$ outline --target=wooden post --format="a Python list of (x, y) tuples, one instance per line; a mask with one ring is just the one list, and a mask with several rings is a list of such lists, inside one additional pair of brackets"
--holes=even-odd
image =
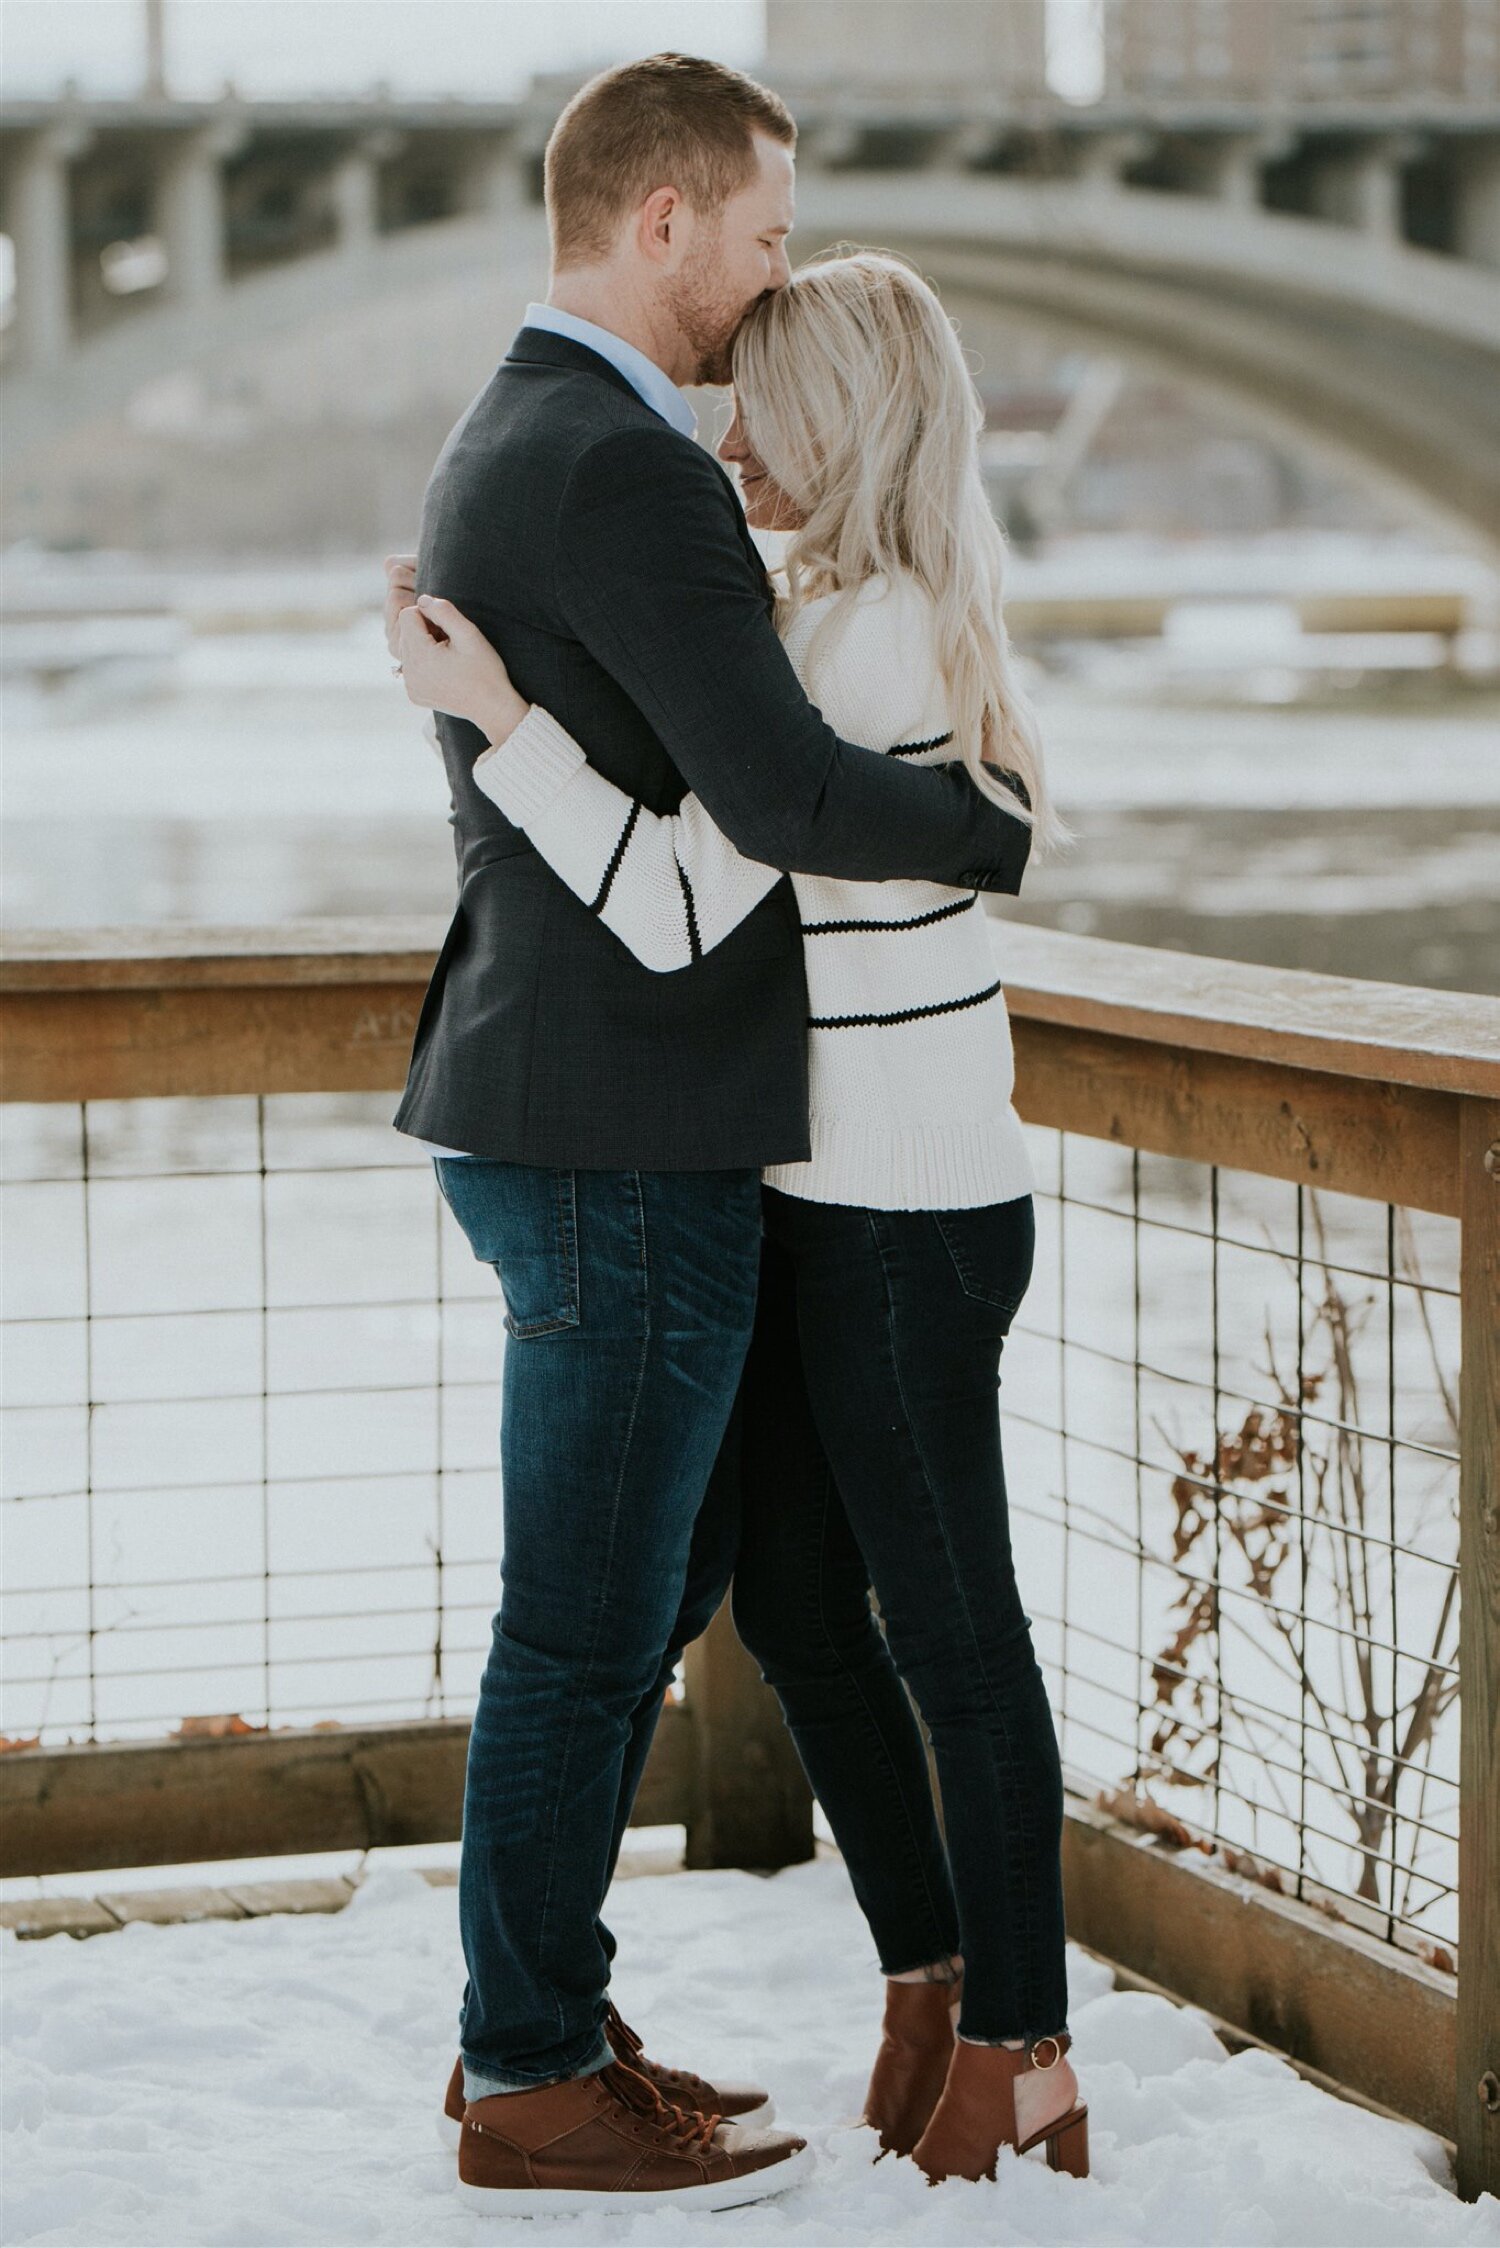
[(698, 1813), (687, 1825), (686, 1865), (691, 1868), (737, 1867), (768, 1871), (810, 1859), (814, 1851), (811, 1792), (775, 1700), (736, 1635), (727, 1601), (702, 1638), (686, 1651), (687, 1697), (699, 1747)]
[(1500, 1460), (1500, 1102), (1464, 1100), (1460, 1132), (1462, 1352), (1460, 1427), (1460, 1721), (1461, 1725), (1456, 2143), (1459, 2192), (1469, 2198), (1500, 2191)]

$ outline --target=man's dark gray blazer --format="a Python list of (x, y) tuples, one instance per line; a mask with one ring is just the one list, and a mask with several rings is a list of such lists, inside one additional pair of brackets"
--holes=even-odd
[[(445, 444), (424, 500), (418, 567), (420, 589), (456, 602), (500, 649), (520, 693), (549, 710), (612, 781), (654, 813), (673, 813), (690, 789), (743, 854), (779, 868), (872, 880), (919, 877), (976, 889), (1015, 892), (1027, 857), (1028, 829), (977, 791), (961, 766), (918, 769), (841, 742), (807, 701), (774, 629), (765, 574), (729, 478), (707, 451), (653, 414), (619, 373), (582, 344), (528, 328)], [(483, 738), (471, 724), (441, 715), (437, 725), (452, 790), (459, 869), (459, 902), (422, 1010), (398, 1129), (451, 1148), (522, 1163), (586, 1168), (688, 1170), (760, 1166), (808, 1156), (806, 992), (793, 887), (784, 881), (712, 952), (670, 976), (645, 970), (553, 872), (472, 781)]]

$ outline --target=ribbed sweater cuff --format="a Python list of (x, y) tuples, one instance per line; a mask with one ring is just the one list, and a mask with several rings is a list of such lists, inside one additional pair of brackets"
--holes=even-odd
[(524, 829), (541, 816), (587, 763), (586, 757), (575, 741), (546, 710), (534, 705), (506, 742), (483, 751), (473, 767), (475, 782), (513, 824)]

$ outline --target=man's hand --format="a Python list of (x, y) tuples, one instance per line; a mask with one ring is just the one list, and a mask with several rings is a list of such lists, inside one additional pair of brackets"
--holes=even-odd
[(399, 660), (399, 621), (402, 610), (412, 605), (416, 599), (416, 556), (409, 554), (387, 556), (384, 564), (387, 586), (384, 608), (384, 628), (388, 649), (393, 659)]

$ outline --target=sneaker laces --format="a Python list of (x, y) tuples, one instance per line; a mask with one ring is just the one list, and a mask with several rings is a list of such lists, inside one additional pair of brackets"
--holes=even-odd
[[(659, 2089), (664, 2085), (672, 2092), (686, 2094), (686, 2103), (703, 2111), (699, 2095), (711, 2092), (712, 2088), (707, 2081), (693, 2072), (650, 2061), (644, 2054), (644, 2039), (621, 2017), (612, 2002), (607, 2006), (605, 2028), (609, 2041), (625, 2064), (647, 2078)], [(685, 2104), (674, 2100), (671, 2105)]]
[(721, 2120), (720, 2116), (686, 2112), (665, 2100), (650, 2080), (620, 2061), (601, 2071), (601, 2079), (618, 2099), (662, 2135), (668, 2144), (685, 2152), (698, 2153), (706, 2152)]

